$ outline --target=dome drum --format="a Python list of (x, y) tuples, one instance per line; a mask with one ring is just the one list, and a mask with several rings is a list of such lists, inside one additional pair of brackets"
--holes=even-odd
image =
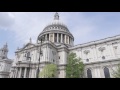
[[(44, 34), (38, 37), (39, 38), (44, 37), (45, 39), (44, 40), (53, 42), (53, 43), (66, 44), (73, 45), (74, 38), (66, 34), (60, 33), (46, 33), (48, 34)], [(37, 43), (39, 43), (41, 41), (38, 39)]]

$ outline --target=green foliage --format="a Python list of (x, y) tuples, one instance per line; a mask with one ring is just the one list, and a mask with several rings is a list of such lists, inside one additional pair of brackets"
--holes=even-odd
[(118, 70), (114, 71), (113, 76), (115, 78), (120, 78), (120, 64), (119, 64), (117, 69)]
[(40, 78), (54, 78), (56, 75), (57, 70), (57, 66), (54, 64), (49, 64), (47, 65), (46, 65), (40, 73), (40, 75), (39, 73)]
[(80, 58), (76, 58), (76, 54), (74, 53), (70, 53), (72, 54), (69, 54), (67, 62), (66, 73), (66, 78), (83, 78), (84, 66), (84, 65)]

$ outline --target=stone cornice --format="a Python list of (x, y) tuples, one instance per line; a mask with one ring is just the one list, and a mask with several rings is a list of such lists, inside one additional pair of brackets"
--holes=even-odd
[(111, 41), (120, 40), (120, 35), (116, 35), (118, 36), (109, 37), (104, 39), (93, 41), (87, 43), (76, 45), (73, 47), (68, 48), (71, 50), (78, 48), (88, 47), (94, 45), (105, 43), (108, 44), (106, 43), (110, 44), (112, 43), (108, 43)]

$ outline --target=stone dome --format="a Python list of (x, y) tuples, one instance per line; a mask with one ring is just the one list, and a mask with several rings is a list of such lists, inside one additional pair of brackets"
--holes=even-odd
[[(59, 20), (59, 14), (56, 12), (54, 16), (54, 20), (48, 24), (46, 26), (43, 30), (41, 34), (40, 32), (40, 36), (39, 34), (38, 39), (43, 36), (47, 39), (44, 40), (49, 40), (53, 42), (54, 43), (59, 43), (60, 44), (61, 43), (73, 45), (72, 44), (74, 40), (74, 37), (73, 36), (70, 32), (68, 28), (64, 23)], [(37, 40), (37, 44), (39, 41), (40, 40)], [(63, 41), (62, 39), (63, 37)]]
[(57, 30), (63, 30), (69, 32), (68, 28), (67, 27), (63, 22), (59, 20), (59, 15), (56, 11), (56, 14), (54, 16), (54, 20), (48, 24), (46, 26), (43, 30), (43, 32), (56, 29)]

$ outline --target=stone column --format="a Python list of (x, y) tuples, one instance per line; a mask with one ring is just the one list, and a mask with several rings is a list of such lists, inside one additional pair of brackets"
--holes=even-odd
[(35, 78), (34, 74), (35, 74), (34, 70), (36, 69), (34, 68), (32, 68), (31, 71), (31, 78)]
[(63, 34), (61, 34), (61, 43), (63, 43)]
[(47, 33), (45, 36), (45, 40), (47, 41)]
[(53, 42), (55, 42), (55, 33), (53, 33)]
[(70, 38), (70, 43), (72, 46), (72, 38)]
[(59, 42), (59, 34), (57, 32), (57, 42)]
[(71, 42), (73, 46), (73, 39), (71, 37)]
[(65, 42), (64, 42), (66, 45), (66, 34), (64, 38)]
[(50, 35), (52, 34), (49, 34), (49, 42), (50, 40)]
[(19, 75), (18, 68), (19, 67), (16, 67), (15, 79), (16, 78), (18, 78), (18, 73)]
[(69, 41), (70, 38), (68, 35), (68, 44), (70, 44), (70, 41), (69, 43), (70, 40)]
[(69, 36), (69, 43), (71, 46), (71, 38)]
[(24, 78), (26, 78), (26, 76), (27, 68), (25, 68), (24, 74)]
[(18, 78), (21, 78), (22, 67), (21, 69), (20, 67), (19, 76)]
[(29, 76), (27, 77), (31, 78), (32, 67), (31, 69), (30, 67)]

